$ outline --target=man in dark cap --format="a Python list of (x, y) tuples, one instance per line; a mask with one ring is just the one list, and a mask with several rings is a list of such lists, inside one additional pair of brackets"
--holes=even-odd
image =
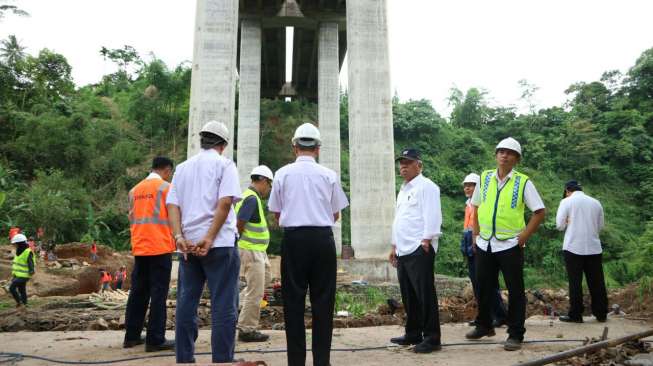
[(563, 246), (563, 251), (566, 269), (568, 274), (570, 305), (568, 314), (560, 317), (560, 321), (582, 323), (583, 306), (582, 279), (584, 272), (590, 293), (592, 312), (598, 321), (605, 322), (607, 318), (608, 303), (602, 264), (602, 248), (599, 235), (604, 226), (604, 213), (600, 202), (584, 193), (580, 184), (574, 180), (566, 182), (562, 200), (559, 206), (556, 217), (556, 224), (558, 229), (565, 232)]
[(400, 174), (404, 181), (398, 194), (394, 220), (392, 230), (392, 248), (389, 255), (389, 261), (396, 268), (403, 302), (407, 314), (404, 336), (390, 339), (392, 343), (403, 345), (415, 344), (414, 352), (419, 353), (428, 353), (442, 349), (436, 291), (434, 284), (434, 261), (438, 246), (438, 239), (441, 234), (442, 219), (439, 187), (421, 174), (423, 166), (419, 152), (415, 149), (405, 149), (396, 159), (399, 163)]

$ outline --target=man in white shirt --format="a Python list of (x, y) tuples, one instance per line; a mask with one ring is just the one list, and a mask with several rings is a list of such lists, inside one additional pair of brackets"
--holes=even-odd
[(582, 323), (583, 305), (582, 282), (583, 272), (585, 274), (591, 297), (591, 304), (592, 312), (598, 321), (605, 322), (608, 310), (608, 302), (602, 263), (602, 248), (599, 235), (604, 226), (604, 213), (600, 202), (584, 193), (580, 184), (573, 179), (565, 184), (565, 190), (556, 215), (556, 225), (558, 230), (565, 231), (563, 247), (563, 253), (569, 280), (569, 289), (570, 305), (568, 314), (560, 317), (560, 321)]
[(268, 203), (269, 211), (274, 212), (283, 230), (281, 254), (281, 279), (288, 361), (289, 366), (304, 366), (306, 357), (306, 340), (304, 320), (306, 292), (309, 288), (312, 317), (312, 349), (314, 366), (328, 366), (330, 361), (336, 282), (336, 251), (332, 227), (339, 217), (340, 211), (348, 206), (348, 200), (341, 186), (339, 177), (335, 172), (317, 163), (321, 142), (319, 130), (313, 124), (305, 123), (297, 128), (292, 140), (293, 150), (297, 157), (296, 161), (283, 167), (276, 172), (271, 194)]
[[(478, 324), (475, 329), (465, 335), (467, 339), (476, 339), (495, 335), (491, 314), (498, 284), (498, 273), (502, 272), (509, 294), (508, 316), (507, 320), (509, 337), (504, 344), (504, 349), (508, 351), (520, 350), (525, 331), (526, 301), (523, 276), (524, 260), (524, 249), (528, 240), (535, 232), (545, 217), (545, 207), (534, 185), (528, 176), (513, 169), (522, 158), (521, 146), (517, 140), (510, 137), (500, 141), (495, 150), (497, 169), (484, 171), (481, 176), (480, 184), (475, 188), (472, 198), (472, 203), (475, 207), (473, 240), (476, 247), (476, 273), (479, 284), (479, 305)], [(527, 225), (524, 218), (526, 206), (533, 213)]]
[(173, 233), (178, 250), (183, 257), (180, 261), (177, 296), (176, 317), (176, 363), (194, 363), (194, 344), (198, 334), (197, 311), (205, 283), (207, 283), (210, 293), (212, 326), (211, 343), (213, 363), (232, 363), (234, 355), (238, 297), (238, 278), (240, 262), (236, 244), (236, 217), (232, 205), (242, 197), (235, 163), (221, 155), (226, 147), (229, 139), (227, 127), (222, 122), (210, 121), (204, 125), (201, 131), (201, 151), (197, 154), (178, 166), (172, 180), (172, 185), (166, 201)]
[(434, 263), (442, 221), (439, 186), (421, 174), (423, 164), (417, 149), (405, 149), (397, 159), (400, 169), (400, 174), (404, 180), (397, 197), (395, 216), (392, 229), (392, 248), (389, 255), (390, 262), (397, 270), (403, 304), (406, 311), (405, 332), (403, 336), (392, 338), (390, 342), (402, 345), (415, 344), (414, 352), (419, 353), (428, 353), (441, 350), (441, 338), (437, 297), (434, 281)]

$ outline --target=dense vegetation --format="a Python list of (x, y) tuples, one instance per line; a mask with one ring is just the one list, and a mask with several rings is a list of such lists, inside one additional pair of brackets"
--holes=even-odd
[[(521, 114), (514, 106), (488, 106), (486, 93), (479, 89), (451, 90), (452, 115), (442, 117), (427, 100), (393, 101), (396, 150), (409, 145), (419, 147), (425, 159), (425, 174), (441, 186), (444, 221), (437, 272), (463, 276), (465, 267), (458, 249), (464, 205), (461, 182), (467, 173), (493, 167), (493, 147), (502, 137), (513, 136), (521, 142), (525, 153), (520, 169), (531, 177), (544, 199), (548, 209), (547, 220), (527, 246), (527, 278), (530, 285), (563, 283), (564, 273), (560, 251), (563, 236), (555, 230), (554, 218), (564, 181), (572, 177), (581, 181), (589, 194), (603, 201), (608, 225), (603, 234), (607, 275), (612, 285), (625, 284), (653, 274), (653, 164), (653, 48), (644, 52), (624, 76), (615, 71), (606, 72), (599, 81), (575, 83), (568, 88), (569, 101), (563, 106), (537, 110), (530, 100), (536, 88), (523, 81), (523, 100), (529, 111)], [(162, 153), (182, 162), (185, 154), (191, 69), (185, 63), (171, 70), (157, 58), (145, 62), (133, 48), (101, 49), (98, 56), (118, 65), (118, 71), (103, 77), (97, 84), (75, 87), (71, 77), (71, 67), (64, 56), (46, 49), (29, 56), (13, 36), (0, 44), (0, 231), (17, 224), (33, 234), (35, 227), (44, 227), (47, 237), (58, 242), (94, 239), (120, 249), (128, 248), (127, 190), (146, 175), (151, 157)], [(303, 101), (263, 100), (261, 106), (262, 132), (261, 162), (276, 169), (293, 159), (288, 143), (295, 126), (318, 117), (315, 104)], [(343, 93), (341, 107), (343, 186), (348, 190), (347, 95)], [(278, 250), (278, 233), (274, 234), (271, 250)], [(346, 234), (349, 222), (345, 211), (343, 227)]]

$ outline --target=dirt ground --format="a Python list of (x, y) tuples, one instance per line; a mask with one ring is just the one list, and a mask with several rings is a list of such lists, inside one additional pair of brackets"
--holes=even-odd
[[(332, 365), (448, 365), (452, 366), (483, 365), (511, 365), (579, 346), (581, 342), (555, 343), (527, 343), (521, 351), (505, 352), (500, 345), (490, 343), (505, 341), (505, 328), (498, 330), (497, 335), (485, 341), (465, 341), (464, 334), (471, 328), (461, 323), (442, 324), (443, 351), (419, 356), (406, 347), (391, 347), (388, 341), (390, 337), (400, 335), (403, 329), (399, 326), (388, 326), (340, 329), (334, 329), (332, 360)], [(119, 331), (71, 331), (67, 332), (40, 332), (37, 339), (32, 332), (0, 333), (0, 342), (2, 351), (28, 354), (69, 361), (105, 361), (151, 355), (145, 353), (142, 347), (125, 350), (121, 348), (123, 333)], [(611, 316), (607, 323), (599, 323), (587, 316), (584, 324), (567, 324), (542, 316), (528, 318), (526, 325), (526, 341), (541, 340), (572, 340), (600, 336), (605, 325), (609, 328), (608, 339), (649, 329), (653, 326), (652, 322), (636, 321)], [(285, 348), (285, 335), (283, 331), (265, 331), (272, 336), (268, 342), (253, 344), (238, 343), (236, 357), (248, 360), (263, 360), (269, 365), (286, 365), (286, 353), (251, 353), (246, 350), (277, 350)], [(121, 365), (141, 365), (147, 363), (166, 365), (174, 363), (174, 357), (158, 358), (117, 363)], [(210, 331), (201, 330), (197, 343), (196, 353), (210, 352)], [(341, 349), (388, 346), (384, 349), (368, 351), (337, 351)], [(25, 359), (17, 365), (44, 365), (49, 363), (39, 360)], [(210, 363), (210, 355), (198, 355), (197, 363)], [(306, 364), (312, 363), (309, 351)], [(310, 346), (310, 330), (306, 336)], [(169, 332), (168, 336), (171, 340), (175, 333)]]

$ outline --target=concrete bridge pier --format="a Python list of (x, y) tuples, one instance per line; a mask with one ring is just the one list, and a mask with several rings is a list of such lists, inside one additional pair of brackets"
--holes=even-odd
[(395, 192), (394, 152), (389, 57), (388, 48), (388, 32), (386, 0), (357, 0), (346, 2), (348, 66), (349, 100), (349, 129), (351, 216), (351, 240), (357, 258), (387, 258), (391, 243), (391, 226), (394, 218)]
[[(187, 158), (195, 155), (200, 149), (198, 134), (203, 124), (210, 120), (219, 120), (228, 126), (233, 142), (234, 130), (235, 96), (237, 45), (238, 19), (238, 0), (197, 0), (193, 58), (189, 120)], [(231, 157), (233, 143), (230, 143), (224, 155)]]
[(242, 19), (241, 23), (239, 96), (238, 107), (238, 135), (237, 164), (241, 188), (246, 189), (250, 182), (250, 171), (259, 164), (260, 122), (261, 76), (261, 25), (259, 20)]
[[(322, 140), (322, 145), (319, 159), (321, 164), (333, 170), (340, 176), (340, 127), (339, 96), (339, 55), (338, 24), (334, 22), (324, 22), (319, 24), (318, 31), (318, 119)], [(340, 254), (342, 244), (341, 221), (337, 221), (333, 228), (334, 237), (336, 242), (336, 251)]]

